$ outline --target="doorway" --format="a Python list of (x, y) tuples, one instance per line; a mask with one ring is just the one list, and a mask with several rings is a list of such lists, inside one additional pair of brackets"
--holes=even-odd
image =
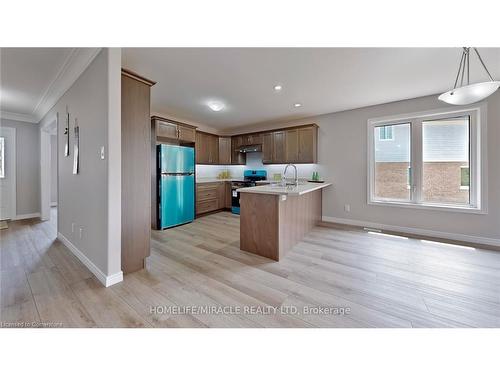
[(14, 220), (16, 217), (16, 128), (2, 127), (0, 129), (0, 220)]
[(54, 221), (55, 228), (57, 228), (58, 185), (58, 117), (56, 115), (55, 119), (40, 129), (40, 159), (41, 173), (40, 177), (41, 189), (41, 220), (48, 221), (46, 220)]

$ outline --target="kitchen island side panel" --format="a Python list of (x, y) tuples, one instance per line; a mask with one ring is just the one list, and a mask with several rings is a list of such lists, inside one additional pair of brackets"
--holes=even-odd
[(278, 261), (283, 257), (315, 226), (321, 221), (322, 190), (320, 189), (298, 196), (287, 196), (268, 194), (240, 193), (240, 249), (246, 251)]
[(240, 193), (240, 249), (275, 260), (279, 260), (279, 200), (280, 196), (272, 195), (245, 193)]

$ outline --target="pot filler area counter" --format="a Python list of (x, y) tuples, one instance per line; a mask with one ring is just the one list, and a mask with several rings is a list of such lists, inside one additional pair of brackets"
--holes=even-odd
[(306, 183), (295, 186), (265, 185), (238, 189), (240, 196), (240, 249), (252, 253), (278, 261), (297, 243), (315, 226), (322, 220), (322, 190), (330, 186), (330, 183)]

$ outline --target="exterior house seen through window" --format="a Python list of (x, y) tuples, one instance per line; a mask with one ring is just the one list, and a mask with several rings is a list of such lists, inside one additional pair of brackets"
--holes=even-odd
[(480, 200), (479, 192), (475, 187), (481, 185), (476, 181), (480, 174), (473, 161), (478, 160), (477, 154), (480, 150), (471, 147), (476, 140), (470, 138), (477, 135), (478, 113), (466, 113), (422, 116), (418, 118), (405, 120), (396, 123), (391, 120), (390, 125), (383, 121), (369, 123), (369, 203), (391, 203), (454, 208), (478, 209)]

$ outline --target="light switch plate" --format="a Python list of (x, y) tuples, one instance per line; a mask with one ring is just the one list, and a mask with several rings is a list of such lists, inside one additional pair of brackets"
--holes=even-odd
[(101, 160), (104, 160), (105, 158), (105, 150), (104, 146), (101, 146), (100, 151), (100, 156)]

